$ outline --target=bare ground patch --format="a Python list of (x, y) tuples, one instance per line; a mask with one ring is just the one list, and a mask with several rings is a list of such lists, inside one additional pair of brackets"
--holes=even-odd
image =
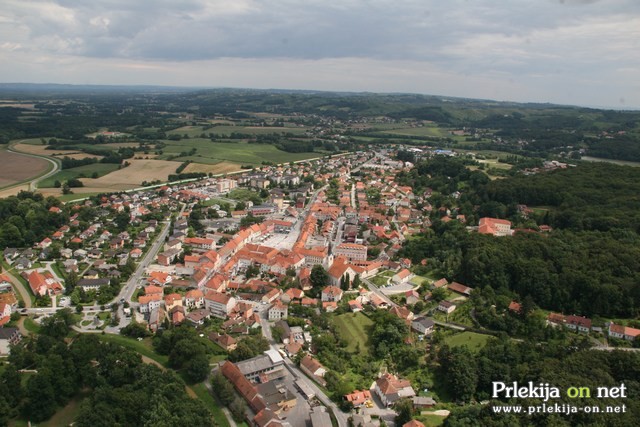
[(0, 151), (0, 165), (3, 165), (0, 169), (0, 187), (14, 184), (32, 177), (35, 177), (45, 172), (49, 167), (50, 163), (46, 160), (5, 151)]

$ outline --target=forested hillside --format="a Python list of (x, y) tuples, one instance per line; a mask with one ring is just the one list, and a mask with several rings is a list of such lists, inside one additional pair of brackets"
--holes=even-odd
[[(505, 239), (468, 232), (459, 222), (440, 223), (438, 209), (433, 210), (434, 228), (424, 235), (411, 238), (400, 253), (416, 262), (426, 258), (437, 273), (474, 287), (492, 287), (496, 292), (521, 300), (528, 295), (542, 308), (569, 313), (610, 317), (635, 317), (640, 307), (640, 169), (604, 164), (582, 164), (578, 167), (526, 176), (522, 174), (500, 180), (488, 181), (465, 169), (463, 160), (437, 158), (418, 165), (411, 173), (400, 177), (401, 181), (418, 189), (429, 187), (439, 192), (428, 200), (436, 207), (454, 208), (474, 224), (479, 217), (488, 216), (510, 219), (516, 227), (525, 230)], [(455, 187), (463, 190), (459, 201), (448, 196)], [(538, 225), (552, 225), (551, 233), (538, 233)], [(533, 210), (524, 215), (516, 206), (525, 204)]]

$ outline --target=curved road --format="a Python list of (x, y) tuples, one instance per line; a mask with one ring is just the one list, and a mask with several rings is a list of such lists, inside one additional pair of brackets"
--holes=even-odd
[[(13, 186), (28, 184), (30, 191), (34, 191), (37, 187), (38, 182), (52, 176), (60, 170), (60, 164), (55, 160), (50, 157), (27, 153), (14, 149), (14, 145), (23, 142), (24, 140), (19, 141), (10, 143), (8, 147), (7, 146), (7, 151), (15, 154), (37, 158), (43, 159), (47, 161), (53, 165), (53, 169), (46, 173), (29, 181), (23, 182)], [(14, 187), (12, 186), (7, 188)]]

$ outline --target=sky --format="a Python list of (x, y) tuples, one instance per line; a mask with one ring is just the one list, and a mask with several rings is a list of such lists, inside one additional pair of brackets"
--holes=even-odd
[(401, 92), (525, 102), (542, 102), (622, 109), (640, 109), (640, 0), (213, 0), (2, 0), (0, 10), (0, 82), (187, 86), (323, 90), (361, 92)]

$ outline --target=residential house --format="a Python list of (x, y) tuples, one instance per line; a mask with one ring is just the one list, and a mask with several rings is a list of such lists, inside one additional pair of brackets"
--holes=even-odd
[(466, 286), (456, 282), (453, 282), (449, 284), (447, 288), (452, 291), (466, 296), (470, 296), (472, 289), (472, 288)]
[(202, 291), (198, 289), (188, 290), (185, 296), (185, 304), (189, 309), (200, 308), (204, 306), (204, 295)]
[(226, 318), (236, 305), (236, 299), (232, 296), (214, 291), (209, 291), (205, 293), (204, 299), (205, 307), (209, 312), (212, 315), (219, 318)]
[(620, 339), (624, 339), (628, 341), (634, 341), (640, 334), (640, 329), (633, 328), (616, 324), (612, 322), (609, 325), (609, 336)]
[(356, 390), (351, 393), (344, 396), (345, 400), (351, 403), (355, 409), (363, 406), (366, 402), (371, 400), (372, 396), (369, 390)]
[(435, 324), (434, 321), (425, 317), (419, 317), (415, 319), (411, 324), (411, 328), (415, 331), (421, 334), (425, 335), (429, 335), (433, 333)]
[(175, 307), (182, 307), (182, 297), (180, 294), (176, 293), (170, 293), (172, 294), (165, 295), (164, 298), (164, 302), (166, 310), (166, 311), (170, 311)]
[(10, 346), (18, 344), (21, 340), (22, 336), (17, 328), (10, 328), (2, 327), (0, 330), (0, 355), (6, 356), (10, 354)]
[(286, 319), (288, 315), (288, 307), (279, 300), (275, 300), (277, 301), (269, 308), (268, 313), (268, 320), (273, 321), (282, 319)]
[(574, 330), (585, 333), (589, 333), (591, 329), (592, 323), (591, 319), (582, 316), (568, 315), (565, 319), (565, 327)]
[(143, 295), (138, 298), (139, 306), (140, 313), (149, 313), (156, 309), (161, 307), (163, 300), (161, 294), (154, 294), (156, 293), (148, 295)]
[(106, 278), (100, 278), (90, 279), (84, 278), (77, 281), (77, 286), (81, 287), (85, 292), (92, 291), (99, 291), (102, 286), (110, 286), (110, 279)]
[(413, 290), (410, 290), (406, 292), (405, 293), (406, 304), (411, 305), (412, 305), (420, 301), (420, 296), (417, 291)]
[(303, 357), (300, 363), (300, 369), (306, 374), (319, 383), (324, 386), (326, 383), (323, 377), (327, 372), (326, 368), (317, 360), (308, 354)]
[(341, 300), (343, 295), (343, 291), (339, 288), (335, 286), (327, 286), (322, 290), (321, 295), (321, 302), (337, 302)]
[(375, 381), (374, 391), (379, 397), (383, 404), (388, 407), (392, 406), (397, 401), (403, 398), (410, 398), (416, 395), (416, 394), (409, 380), (402, 380), (397, 378), (396, 376), (389, 373), (385, 373)]
[(392, 282), (396, 284), (402, 284), (406, 283), (414, 277), (415, 275), (411, 273), (408, 269), (404, 268), (397, 273), (393, 276), (392, 277)]
[(437, 309), (447, 314), (449, 314), (453, 312), (456, 308), (456, 304), (450, 301), (444, 300), (439, 303)]
[(214, 332), (209, 334), (209, 339), (221, 347), (228, 352), (235, 350), (237, 347), (237, 340), (231, 336), (227, 334), (219, 334)]
[(51, 272), (47, 271), (41, 273), (36, 270), (34, 270), (27, 275), (27, 280), (34, 295), (39, 296), (60, 294), (64, 288), (53, 276)]

